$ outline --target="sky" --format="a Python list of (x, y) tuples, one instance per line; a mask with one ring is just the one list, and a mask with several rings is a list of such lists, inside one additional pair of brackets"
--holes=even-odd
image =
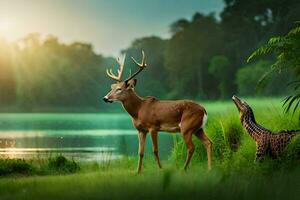
[(87, 42), (93, 45), (97, 53), (115, 56), (119, 54), (121, 50), (129, 46), (134, 39), (147, 36), (159, 36), (163, 38), (170, 37), (169, 27), (172, 23), (181, 18), (191, 19), (195, 12), (200, 12), (206, 14), (211, 12), (220, 13), (224, 7), (223, 0), (0, 0), (0, 36), (10, 41), (15, 41), (31, 33), (41, 32), (42, 36), (53, 35), (57, 36), (62, 42), (70, 43), (76, 41)]

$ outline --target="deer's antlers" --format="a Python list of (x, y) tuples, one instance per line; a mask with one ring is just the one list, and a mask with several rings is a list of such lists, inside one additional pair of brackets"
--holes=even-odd
[(119, 69), (116, 71), (118, 71), (118, 75), (114, 75), (114, 72), (113, 74), (112, 69), (108, 69), (110, 70), (106, 69), (106, 71), (107, 75), (114, 80), (118, 81), (119, 82), (123, 81), (121, 79), (124, 67), (124, 64), (126, 56), (125, 54), (121, 63), (119, 58), (118, 57), (117, 62), (119, 66)]
[[(115, 75), (112, 71), (112, 69), (106, 70), (107, 75), (112, 79), (117, 81), (119, 82), (123, 81), (121, 79), (124, 67), (124, 64), (126, 55), (125, 54), (121, 63), (119, 58), (117, 60), (119, 67), (118, 71), (118, 75)], [(143, 50), (142, 52), (142, 59), (141, 63), (138, 63), (132, 56), (131, 58), (136, 65), (138, 65), (139, 69), (133, 74), (128, 77), (125, 81), (126, 82), (127, 82), (133, 78), (141, 72), (147, 65), (145, 61), (145, 54)]]
[(141, 72), (147, 65), (145, 61), (145, 54), (143, 50), (142, 53), (142, 59), (141, 63), (138, 63), (132, 56), (131, 58), (134, 62), (135, 64), (139, 66), (139, 70), (137, 71), (132, 75), (125, 80), (125, 82), (127, 82), (133, 78)]

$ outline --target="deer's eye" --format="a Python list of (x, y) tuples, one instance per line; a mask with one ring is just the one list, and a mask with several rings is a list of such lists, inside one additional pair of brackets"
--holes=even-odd
[(123, 89), (119, 88), (115, 91), (119, 92)]

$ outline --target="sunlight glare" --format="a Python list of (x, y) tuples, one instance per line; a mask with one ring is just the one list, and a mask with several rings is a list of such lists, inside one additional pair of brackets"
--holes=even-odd
[(9, 20), (4, 19), (0, 19), (0, 36), (8, 37), (9, 38), (13, 32), (14, 30), (14, 22)]

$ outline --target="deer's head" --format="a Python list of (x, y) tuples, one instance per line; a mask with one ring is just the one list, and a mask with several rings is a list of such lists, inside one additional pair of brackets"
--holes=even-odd
[(119, 66), (118, 73), (116, 76), (112, 71), (112, 69), (108, 70), (106, 70), (107, 75), (112, 79), (116, 81), (117, 82), (111, 85), (111, 89), (103, 98), (104, 101), (108, 103), (112, 103), (114, 101), (123, 101), (129, 96), (129, 92), (133, 90), (135, 85), (136, 85), (137, 80), (133, 78), (140, 73), (146, 66), (145, 59), (145, 55), (143, 50), (142, 53), (142, 59), (141, 63), (139, 63), (132, 57), (131, 57), (134, 62), (139, 68), (135, 73), (129, 76), (126, 80), (122, 80), (122, 75), (124, 67), (125, 57), (125, 55), (122, 61), (121, 62), (118, 58), (117, 61)]

